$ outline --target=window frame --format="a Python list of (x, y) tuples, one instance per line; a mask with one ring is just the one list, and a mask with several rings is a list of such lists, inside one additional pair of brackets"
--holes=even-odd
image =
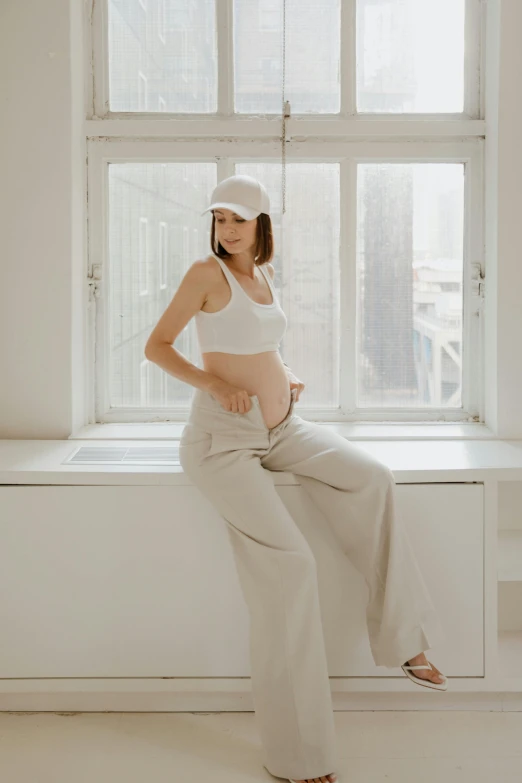
[[(331, 125), (330, 131), (356, 130), (353, 124), (362, 120), (378, 122), (411, 122), (431, 120), (440, 125), (445, 122), (478, 120), (484, 118), (484, 85), (481, 75), (484, 71), (484, 53), (486, 11), (484, 0), (465, 0), (465, 51), (464, 108), (462, 113), (371, 114), (356, 111), (356, 74), (355, 70), (356, 50), (356, 0), (340, 0), (340, 110), (338, 114), (321, 114), (314, 117), (314, 124)], [(257, 118), (262, 118), (253, 129), (256, 135), (265, 127), (266, 119), (279, 117), (270, 113), (234, 114), (233, 23), (233, 0), (215, 0), (215, 10), (217, 69), (217, 113), (192, 114), (169, 112), (162, 113), (162, 120), (169, 120), (169, 132), (177, 136), (182, 129), (197, 136), (200, 130), (209, 130), (209, 123), (221, 118), (232, 122), (231, 129), (241, 120), (248, 125)], [(89, 109), (88, 114), (96, 120), (147, 120), (147, 126), (157, 116), (157, 112), (113, 112), (109, 108), (108, 0), (102, 0), (86, 8), (86, 24), (90, 35), (86, 49), (89, 56), (89, 71), (93, 76), (88, 81), (87, 102)], [(310, 121), (310, 114), (293, 114), (294, 118)], [(270, 135), (268, 127), (264, 135)]]
[[(300, 415), (317, 421), (436, 422), (484, 421), (482, 356), (485, 348), (483, 317), (475, 316), (483, 309), (485, 265), (484, 236), (484, 156), (486, 128), (484, 113), (485, 5), (483, 0), (466, 0), (466, 35), (465, 111), (457, 114), (367, 114), (355, 112), (355, 0), (343, 0), (341, 7), (341, 106), (339, 115), (293, 115), (286, 121), (287, 161), (337, 161), (340, 165), (341, 232), (340, 245), (341, 302), (340, 351), (343, 358), (339, 377), (340, 407), (337, 411), (300, 407)], [(462, 162), (466, 165), (463, 294), (464, 301), (462, 391), (462, 410), (425, 408), (379, 409), (355, 409), (355, 287), (349, 283), (356, 280), (356, 167), (358, 162)], [(216, 162), (218, 181), (233, 174), (235, 162), (281, 160), (281, 116), (233, 114), (233, 0), (219, 0), (215, 3), (218, 69), (218, 109), (216, 114), (178, 114), (166, 112), (110, 112), (108, 101), (108, 2), (90, 3), (85, 7), (87, 76), (86, 95), (87, 189), (88, 198), (86, 332), (90, 362), (87, 368), (89, 422), (113, 423), (163, 421), (185, 421), (188, 407), (108, 409), (108, 326), (106, 310), (109, 299), (107, 267), (108, 165), (112, 162), (196, 160)], [(480, 356), (480, 361), (470, 362), (470, 356)]]
[[(339, 381), (340, 409), (307, 408), (304, 400), (302, 412), (318, 421), (379, 421), (414, 422), (482, 420), (482, 376), (479, 362), (470, 362), (469, 357), (483, 351), (482, 319), (474, 315), (481, 307), (483, 293), (475, 290), (473, 264), (484, 265), (483, 198), (483, 142), (479, 139), (458, 141), (386, 141), (288, 142), (287, 162), (338, 162), (340, 166), (340, 280), (341, 290), (340, 313), (340, 344), (341, 368)], [(465, 164), (464, 214), (465, 218), (463, 275), (463, 326), (462, 409), (431, 408), (369, 409), (355, 407), (356, 291), (353, 282), (356, 278), (356, 250), (357, 164), (373, 162), (456, 162)], [(110, 299), (108, 264), (108, 166), (112, 163), (135, 161), (165, 163), (178, 161), (217, 162), (217, 180), (233, 175), (235, 163), (280, 161), (279, 143), (237, 142), (232, 153), (228, 141), (182, 141), (100, 140), (90, 139), (88, 145), (89, 215), (89, 259), (97, 268), (96, 294), (90, 301), (95, 303), (95, 322), (90, 333), (98, 337), (90, 346), (89, 356), (95, 354), (95, 408), (91, 414), (96, 422), (124, 422), (157, 421), (159, 416), (172, 421), (183, 421), (188, 411), (187, 405), (169, 408), (128, 408), (111, 411), (109, 407), (109, 325), (105, 308)]]

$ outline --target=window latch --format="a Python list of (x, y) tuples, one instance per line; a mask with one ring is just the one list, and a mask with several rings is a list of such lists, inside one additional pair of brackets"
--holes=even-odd
[(471, 293), (473, 297), (478, 298), (478, 302), (476, 307), (473, 312), (473, 314), (478, 315), (484, 309), (485, 287), (485, 276), (482, 270), (481, 262), (471, 263)]
[(94, 301), (95, 298), (99, 298), (100, 294), (100, 282), (102, 279), (102, 264), (93, 264), (91, 271), (88, 275), (89, 299), (90, 302)]

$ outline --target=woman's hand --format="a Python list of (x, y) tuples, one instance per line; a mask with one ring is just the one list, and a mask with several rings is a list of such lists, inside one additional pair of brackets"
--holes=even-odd
[(296, 390), (295, 401), (297, 402), (301, 393), (305, 386), (293, 373), (287, 366), (286, 368), (287, 376), (289, 380), (290, 391), (295, 388)]
[(252, 406), (248, 392), (244, 389), (239, 388), (220, 379), (216, 379), (212, 386), (208, 390), (212, 397), (217, 400), (226, 411), (236, 413), (246, 413), (250, 411)]

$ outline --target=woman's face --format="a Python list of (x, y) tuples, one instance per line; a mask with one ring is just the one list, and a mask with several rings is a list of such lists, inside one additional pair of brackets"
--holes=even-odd
[(218, 240), (228, 253), (232, 254), (243, 253), (255, 245), (256, 240), (257, 218), (249, 221), (246, 220), (230, 210), (220, 208), (213, 210), (215, 221), (215, 230)]

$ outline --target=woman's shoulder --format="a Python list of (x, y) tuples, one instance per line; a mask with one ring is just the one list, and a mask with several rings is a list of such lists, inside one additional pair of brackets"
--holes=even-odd
[(211, 277), (220, 277), (220, 265), (218, 259), (213, 255), (211, 254), (206, 257), (196, 262), (204, 272), (204, 273)]
[(211, 254), (210, 256), (200, 258), (193, 262), (187, 274), (190, 283), (199, 288), (203, 288), (205, 292), (205, 300), (210, 291), (220, 279), (222, 276), (219, 264)]
[(211, 254), (195, 263), (198, 267), (200, 274), (210, 289), (223, 283), (223, 273), (222, 269), (225, 264), (222, 259), (218, 260), (214, 255)]

